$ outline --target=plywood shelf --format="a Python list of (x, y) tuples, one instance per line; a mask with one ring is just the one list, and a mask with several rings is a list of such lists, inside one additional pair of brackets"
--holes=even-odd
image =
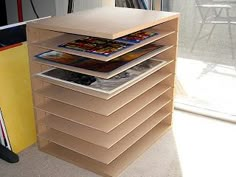
[(45, 121), (47, 126), (54, 129), (65, 133), (83, 140), (97, 145), (106, 148), (110, 148), (116, 143), (136, 128), (144, 122), (151, 116), (156, 113), (164, 110), (168, 112), (172, 110), (172, 103), (168, 98), (162, 97), (161, 98), (156, 100), (151, 103), (146, 107), (140, 111), (123, 123), (111, 131), (107, 133), (96, 130), (67, 120), (59, 117), (58, 116), (50, 115), (47, 116)]
[(79, 108), (55, 101), (52, 100), (45, 104), (37, 106), (36, 108), (49, 113), (69, 120), (89, 127), (98, 130), (105, 132), (109, 132), (125, 121), (143, 108), (160, 96), (165, 93), (171, 95), (169, 94), (173, 91), (170, 87), (161, 85), (162, 86), (156, 86), (151, 89), (146, 93), (142, 95), (118, 110), (114, 113), (108, 116), (105, 116), (88, 111)]
[(142, 138), (138, 141), (112, 162), (108, 165), (99, 162), (68, 149), (53, 143), (51, 143), (46, 146), (41, 148), (41, 150), (59, 158), (79, 166), (83, 168), (87, 169), (105, 177), (116, 177), (129, 165), (148, 148), (160, 138), (170, 127), (170, 125), (164, 123), (160, 123)]
[(111, 56), (104, 56), (76, 50), (66, 48), (58, 47), (61, 44), (67, 43), (75, 40), (79, 38), (78, 37), (77, 35), (69, 34), (63, 34), (57, 37), (43, 41), (31, 44), (38, 47), (45, 48), (45, 49), (58, 51), (70, 54), (98, 60), (103, 61), (109, 61), (122, 55), (151, 43), (163, 38), (176, 32), (174, 31), (158, 31), (158, 35), (156, 36), (151, 37), (139, 43), (133, 45), (127, 48), (110, 55)]
[(110, 163), (121, 154), (141, 138), (146, 134), (153, 128), (161, 121), (171, 113), (169, 113), (165, 111), (163, 112), (159, 112), (150, 117), (150, 118), (118, 142), (110, 148), (109, 149), (101, 147), (96, 145), (77, 138), (73, 136), (66, 134), (56, 130), (52, 129), (47, 130), (46, 132), (38, 135), (39, 137), (44, 138), (52, 142), (64, 147), (86, 156), (103, 163), (105, 164), (109, 164)]
[[(176, 60), (178, 45), (179, 13), (151, 11), (125, 8), (99, 8), (61, 17), (54, 17), (27, 24), (27, 36), (29, 49), (31, 77), (37, 128), (38, 142), (39, 149), (64, 160), (94, 172), (105, 177), (116, 177), (132, 162), (171, 127), (172, 121), (173, 102)], [(105, 62), (109, 61), (134, 50), (138, 49), (151, 43), (158, 45), (164, 45), (165, 47), (153, 51), (117, 69), (101, 75), (98, 71), (94, 73), (46, 61), (35, 59), (38, 54), (51, 50), (59, 51)], [(159, 35), (151, 37), (114, 54), (108, 57), (96, 55), (58, 47), (58, 45), (75, 40), (81, 35), (111, 39), (115, 39), (141, 30), (157, 32)], [(107, 83), (103, 85), (87, 86), (73, 82), (66, 76), (73, 75), (69, 71), (96, 76), (96, 83)], [(108, 88), (106, 84), (114, 80), (104, 80), (122, 72), (129, 73), (130, 79), (125, 74), (126, 82), (116, 82), (123, 83)], [(46, 72), (56, 68), (53, 72)], [(135, 75), (130, 75), (131, 71)], [(68, 70), (66, 72), (60, 69)]]
[[(155, 85), (160, 83), (165, 84), (167, 78), (171, 77), (171, 73), (162, 73), (158, 72), (151, 75), (145, 79), (132, 86), (119, 94), (107, 100), (102, 99), (78, 92), (61, 87), (53, 85), (52, 84), (46, 87), (40, 89), (35, 92), (36, 93), (51, 99), (64, 103), (84, 109), (89, 111), (108, 116), (109, 115), (116, 111), (145, 92), (150, 89)], [(88, 100), (85, 102), (80, 100)]]
[(129, 34), (138, 31), (173, 20), (179, 17), (179, 13), (167, 12), (149, 11), (143, 10), (119, 8), (99, 8), (71, 14), (64, 16), (59, 17), (55, 17), (43, 20), (39, 20), (38, 22), (32, 22), (27, 25), (33, 28), (43, 29), (67, 33), (83, 35), (103, 38), (112, 39), (118, 38)]

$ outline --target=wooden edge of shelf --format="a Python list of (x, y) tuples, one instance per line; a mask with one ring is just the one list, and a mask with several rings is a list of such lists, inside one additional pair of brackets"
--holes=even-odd
[(77, 138), (73, 136), (69, 135), (53, 129), (49, 129), (43, 133), (39, 134), (38, 136), (47, 140), (54, 143), (69, 149), (93, 159), (103, 163), (105, 164), (109, 164), (110, 163), (126, 150), (140, 139), (159, 123), (172, 113), (164, 111), (163, 111), (156, 113), (130, 133), (123, 138), (110, 148), (108, 149), (93, 144)]
[[(155, 74), (149, 76), (145, 79), (132, 86), (123, 92), (122, 92), (116, 96), (108, 100), (106, 100), (88, 95), (83, 93), (78, 92), (71, 90), (66, 89), (62, 87), (58, 86), (52, 84), (46, 87), (41, 88), (33, 92), (35, 93), (54, 100), (67, 104), (81, 108), (90, 111), (107, 116), (108, 116), (119, 109), (127, 104), (153, 87), (155, 85), (156, 85), (166, 81), (165, 80), (171, 76), (171, 73), (166, 73), (162, 72), (164, 73), (153, 73)], [(79, 100), (87, 100), (86, 102), (82, 102)]]
[(134, 161), (147, 149), (168, 131), (171, 127), (171, 125), (163, 123), (160, 123), (142, 138), (132, 146), (128, 149), (111, 163), (108, 165), (99, 162), (70, 150), (62, 147), (53, 143), (50, 143), (44, 147), (40, 148), (40, 150), (56, 157), (88, 170), (100, 175), (107, 177), (115, 177), (119, 175), (126, 167)]
[(118, 57), (127, 53), (134, 50), (156, 41), (170, 35), (175, 33), (175, 31), (168, 32), (164, 31), (160, 31), (159, 34), (159, 35), (151, 37), (137, 44), (135, 44), (127, 48), (117, 52), (107, 57), (105, 56), (98, 55), (85, 52), (78, 51), (70, 49), (62, 48), (63, 47), (58, 47), (58, 45), (69, 42), (75, 40), (77, 35), (69, 34), (64, 34), (60, 36), (54, 38), (39, 42), (29, 44), (31, 45), (46, 49), (58, 51), (70, 54), (98, 60), (103, 61), (108, 61)]
[[(100, 8), (91, 9), (77, 13), (69, 14), (65, 16), (59, 16), (44, 20), (41, 20), (37, 22), (32, 22), (27, 24), (27, 27), (32, 28), (55, 31), (56, 32), (62, 32), (78, 34), (103, 38), (115, 39), (138, 31), (153, 27), (154, 26), (180, 18), (179, 17), (179, 13), (167, 12), (149, 11), (142, 9), (133, 9), (117, 7), (104, 7)], [(116, 22), (108, 29), (103, 27), (109, 23), (114, 21), (116, 18)], [(77, 20), (79, 24), (72, 23)], [(134, 22), (130, 24), (129, 20), (133, 20)], [(140, 18), (143, 18), (141, 24), (140, 22)], [(128, 22), (124, 22), (126, 19)]]
[[(75, 137), (104, 148), (110, 148), (119, 141), (127, 135), (132, 131), (143, 123), (153, 115), (159, 111), (166, 110), (166, 109), (170, 111), (169, 106), (172, 100), (167, 99), (169, 98), (164, 98), (162, 99), (153, 101), (150, 105), (149, 103), (148, 108), (145, 108), (114, 129), (108, 133), (106, 133), (81, 125), (59, 117), (53, 115), (49, 115), (45, 117), (46, 127), (54, 129), (60, 131), (66, 134), (71, 135)], [(77, 131), (80, 130), (79, 132)]]
[[(117, 111), (109, 116), (104, 116), (78, 108), (58, 102), (52, 100), (46, 104), (38, 105), (35, 108), (47, 113), (55, 115), (86, 126), (94, 129), (108, 133), (109, 132), (125, 121), (132, 116), (145, 107), (153, 101), (163, 95), (170, 93), (170, 92), (174, 89), (168, 86), (162, 86), (160, 90), (160, 87), (154, 87), (148, 91), (149, 92), (143, 95), (142, 95)], [(158, 94), (154, 93), (158, 90)], [(76, 116), (74, 115), (81, 115), (80, 117)], [(137, 108), (137, 105), (139, 105), (139, 108)], [(145, 105), (144, 103), (145, 100)]]

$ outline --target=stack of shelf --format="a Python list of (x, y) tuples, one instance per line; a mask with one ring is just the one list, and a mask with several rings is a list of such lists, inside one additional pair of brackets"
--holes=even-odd
[[(37, 127), (38, 143), (39, 149), (60, 158), (101, 175), (106, 176), (117, 176), (133, 161), (166, 132), (171, 126), (173, 103), (173, 97), (178, 31), (178, 14), (174, 13), (139, 10), (135, 9), (115, 8), (99, 8), (65, 16), (52, 18), (30, 23), (27, 26), (30, 60), (30, 65)], [(107, 62), (150, 43), (151, 43), (165, 46), (147, 54), (109, 74), (99, 73), (44, 60), (34, 57), (49, 50), (53, 50)], [(153, 61), (160, 60), (165, 61), (160, 65), (154, 66), (143, 73), (113, 90), (106, 92), (99, 91), (95, 89), (90, 89), (80, 84), (70, 83), (48, 77), (43, 77), (44, 72), (55, 68), (59, 68), (104, 78), (108, 79), (150, 59)], [(85, 35), (95, 37), (110, 39), (115, 39), (145, 29), (155, 31), (159, 35), (146, 39), (141, 42), (107, 57), (58, 47), (60, 44), (74, 40), (80, 35)]]

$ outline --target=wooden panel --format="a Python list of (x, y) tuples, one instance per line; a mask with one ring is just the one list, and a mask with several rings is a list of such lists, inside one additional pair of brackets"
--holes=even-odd
[(127, 48), (117, 52), (108, 56), (104, 56), (76, 50), (60, 47), (58, 47), (59, 45), (73, 41), (79, 38), (78, 37), (77, 35), (69, 34), (64, 34), (60, 36), (44, 41), (32, 44), (38, 47), (62, 52), (80, 56), (93, 59), (104, 61), (108, 61), (116, 58), (129, 52), (134, 50), (151, 43), (158, 40), (175, 33), (174, 31), (158, 31), (159, 35), (151, 37), (139, 43), (133, 45)]
[(120, 86), (113, 90), (109, 92), (104, 92), (93, 89), (89, 89), (89, 87), (86, 87), (82, 85), (71, 83), (65, 81), (59, 80), (61, 79), (56, 79), (40, 74), (35, 75), (35, 78), (37, 78), (46, 82), (50, 83), (66, 88), (74, 90), (80, 92), (97, 97), (105, 99), (109, 99), (120, 93), (130, 87), (147, 77), (156, 72), (166, 72), (166, 68), (165, 66), (171, 65), (171, 64), (173, 61), (168, 62), (168, 61), (163, 60), (164, 62), (158, 65), (151, 68), (145, 72), (136, 77), (131, 80), (126, 82)]
[(172, 46), (176, 46), (177, 44), (177, 34), (179, 33), (173, 33), (169, 35), (164, 38), (161, 39), (156, 41), (156, 42), (153, 43), (160, 45)]
[(29, 26), (44, 29), (63, 32), (68, 33), (85, 35), (104, 38), (113, 39), (147, 28), (151, 27), (172, 19), (178, 18), (179, 14), (171, 12), (166, 12), (150, 11), (139, 9), (119, 8), (98, 8), (90, 10), (82, 11), (77, 13), (69, 14), (65, 16), (60, 16), (34, 22), (28, 23)]
[(67, 120), (53, 115), (48, 115), (46, 118), (46, 125), (50, 128), (52, 128), (65, 133), (89, 142), (105, 148), (109, 148), (112, 146), (133, 130), (140, 125), (156, 112), (166, 110), (164, 111), (171, 112), (172, 110), (172, 106), (171, 101), (167, 98), (161, 96), (161, 98), (154, 101), (123, 123), (111, 131), (107, 133), (102, 132), (73, 122)]
[[(176, 46), (173, 47), (168, 50), (161, 53), (157, 56), (159, 59), (164, 60), (169, 59), (167, 60), (171, 61), (173, 60), (175, 63), (176, 60), (175, 59), (177, 50), (176, 52)], [(173, 70), (172, 72), (174, 72)]]
[(105, 116), (88, 111), (65, 104), (55, 101), (50, 101), (47, 103), (42, 105), (38, 105), (36, 108), (57, 116), (67, 119), (72, 121), (101, 131), (108, 132), (110, 131), (119, 125), (139, 111), (157, 98), (161, 95), (167, 92), (166, 95), (167, 94), (171, 93), (172, 89), (167, 86), (159, 85), (154, 87), (148, 91), (144, 94), (140, 96), (109, 116)]
[(160, 123), (142, 138), (132, 146), (116, 159), (111, 163), (108, 165), (103, 164), (91, 159), (84, 156), (61, 146), (59, 146), (53, 143), (43, 148), (41, 148), (41, 150), (52, 155), (57, 157), (74, 164), (80, 167), (87, 169), (105, 177), (116, 177), (129, 165), (136, 159), (148, 148), (160, 138), (170, 127), (169, 125), (162, 123)]
[(158, 25), (154, 27), (152, 28), (154, 28), (158, 31), (159, 30), (165, 30), (174, 31), (178, 32), (179, 31), (178, 24), (178, 18), (174, 18), (176, 19), (173, 19), (169, 21), (167, 21), (161, 24), (162, 25)]
[[(147, 60), (152, 58), (161, 53), (173, 47), (174, 46), (164, 46), (160, 48), (150, 52), (125, 64), (124, 65), (117, 68), (112, 71), (108, 72), (98, 72), (91, 70), (80, 68), (75, 66), (71, 66), (63, 64), (58, 63), (51, 61), (38, 58), (35, 58), (34, 61), (38, 63), (50, 66), (57, 68), (61, 68), (62, 69), (80, 73), (90, 75), (101, 78), (108, 79), (112, 77), (137, 65)], [(106, 62), (104, 62), (104, 67), (106, 64)], [(117, 60), (117, 59), (118, 58), (114, 59)]]
[(119, 94), (107, 100), (102, 99), (78, 92), (53, 85), (52, 84), (47, 87), (40, 89), (34, 93), (39, 94), (54, 100), (58, 101), (90, 111), (107, 116), (111, 114), (137, 97), (139, 96), (160, 82), (162, 82), (159, 84), (166, 84), (165, 79), (169, 77), (172, 74), (168, 73), (161, 73), (157, 72), (152, 75), (149, 76), (145, 79), (132, 86)]
[[(31, 27), (27, 24), (26, 28), (27, 30), (26, 29), (27, 35), (27, 43), (30, 45), (35, 42), (40, 41), (47, 40), (53, 38), (54, 38), (63, 34), (63, 33), (52, 31)], [(28, 51), (31, 52), (31, 50)]]
[(166, 117), (171, 113), (164, 111), (163, 112), (159, 112), (150, 117), (150, 118), (122, 139), (109, 149), (98, 146), (87, 142), (70, 135), (61, 132), (53, 129), (50, 129), (44, 133), (38, 135), (39, 137), (44, 138), (50, 141), (60, 145), (76, 152), (89, 157), (105, 164), (109, 164), (110, 163), (121, 154), (141, 138), (153, 128)]

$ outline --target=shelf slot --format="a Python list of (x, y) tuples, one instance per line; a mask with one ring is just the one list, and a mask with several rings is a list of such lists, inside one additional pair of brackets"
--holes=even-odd
[(37, 136), (48, 140), (52, 142), (81, 154), (105, 164), (109, 164), (131, 146), (134, 144), (146, 134), (159, 123), (169, 115), (170, 115), (170, 113), (165, 111), (162, 111), (157, 113), (152, 116), (146, 121), (130, 133), (118, 142), (115, 145), (108, 149), (95, 145), (74, 137), (74, 136), (69, 135), (53, 129), (50, 129), (44, 133), (43, 133)]
[(148, 119), (154, 114), (159, 111), (166, 110), (167, 112), (171, 112), (172, 110), (172, 106), (171, 102), (173, 102), (164, 96), (161, 96), (161, 98), (156, 100), (151, 103), (146, 107), (140, 111), (123, 123), (108, 133), (102, 132), (67, 120), (53, 115), (49, 115), (45, 117), (46, 126), (73, 136), (79, 138), (83, 140), (97, 145), (105, 148), (109, 148), (111, 147), (120, 140), (140, 125)]
[(174, 91), (171, 87), (163, 85), (157, 85), (148, 91), (132, 101), (112, 114), (108, 116), (105, 116), (88, 111), (72, 106), (52, 100), (44, 104), (36, 106), (36, 109), (38, 109), (49, 113), (69, 120), (101, 131), (108, 132), (110, 131), (119, 125), (139, 111), (157, 98), (163, 94), (167, 92), (168, 96)]
[[(131, 77), (131, 79), (116, 87), (109, 91), (101, 90), (103, 89), (98, 89), (87, 86), (82, 85), (56, 78), (44, 75), (43, 73), (39, 73), (35, 75), (35, 78), (37, 78), (48, 83), (54, 84), (62, 87), (74, 90), (80, 92), (97, 97), (105, 99), (109, 99), (120, 93), (125, 90), (142, 80), (154, 73), (165, 68), (164, 67), (172, 63), (164, 60), (162, 60), (160, 64), (159, 62), (161, 61), (155, 61), (157, 59), (152, 60), (151, 63), (155, 65), (139, 75), (135, 75)], [(131, 71), (135, 73), (137, 71)], [(102, 81), (105, 82), (106, 84), (106, 81)]]
[[(102, 99), (78, 92), (61, 87), (50, 84), (49, 86), (43, 88), (36, 91), (34, 92), (42, 96), (64, 103), (80, 108), (100, 114), (108, 116), (136, 98), (150, 89), (157, 84), (161, 83), (162, 84), (166, 84), (165, 79), (171, 76), (171, 73), (160, 72), (156, 72), (145, 79), (132, 86), (119, 94), (107, 100)], [(80, 101), (82, 100), (87, 100), (85, 101)]]
[(70, 54), (84, 57), (98, 60), (103, 61), (108, 61), (116, 58), (129, 52), (139, 48), (156, 41), (172, 34), (176, 32), (174, 31), (160, 31), (162, 30), (158, 31), (159, 35), (151, 37), (139, 43), (133, 45), (121, 51), (119, 51), (107, 57), (108, 56), (103, 56), (89, 53), (85, 52), (78, 51), (70, 49), (59, 47), (58, 46), (64, 43), (70, 42), (76, 40), (78, 37), (78, 35), (68, 34), (64, 34), (60, 36), (47, 40), (39, 42), (33, 43), (31, 44), (34, 46), (36, 46), (41, 48), (45, 48), (45, 49), (58, 51)]
[(159, 124), (143, 137), (112, 162), (108, 165), (99, 162), (68, 149), (53, 143), (51, 143), (40, 149), (43, 151), (47, 153), (69, 162), (86, 169), (106, 177), (113, 177), (117, 176), (129, 165), (139, 156), (169, 130), (170, 126), (167, 124), (161, 122), (160, 124)]
[(161, 39), (154, 42), (156, 44), (161, 45), (172, 46), (176, 46), (177, 44), (177, 37), (178, 33), (173, 33), (169, 35), (164, 38), (161, 38)]

